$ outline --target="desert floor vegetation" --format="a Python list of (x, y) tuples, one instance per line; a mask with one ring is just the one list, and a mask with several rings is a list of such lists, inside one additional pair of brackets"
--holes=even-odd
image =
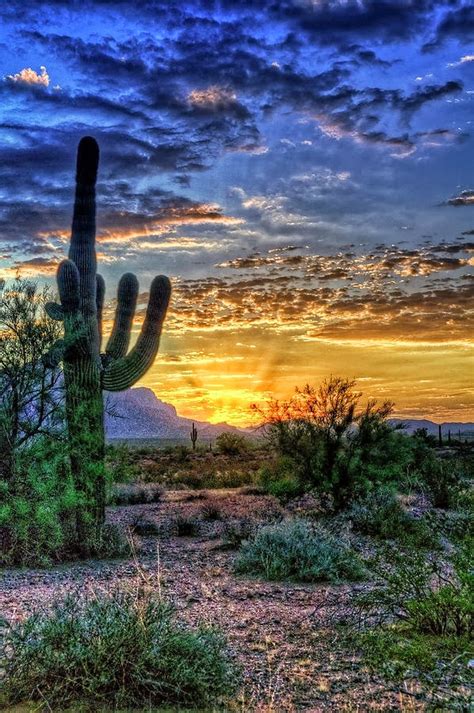
[[(0, 606), (4, 618), (2, 692), (4, 706), (21, 701), (30, 709), (62, 710), (59, 699), (87, 710), (119, 706), (149, 710), (150, 700), (174, 710), (191, 705), (200, 710), (340, 710), (373, 707), (404, 710), (467, 709), (471, 677), (473, 580), (468, 561), (472, 523), (467, 478), (460, 486), (455, 508), (435, 509), (427, 489), (379, 490), (354, 500), (347, 509), (335, 512), (319, 494), (309, 491), (291, 498), (264, 493), (257, 474), (254, 487), (190, 489), (130, 482), (117, 486), (116, 493), (136, 489), (137, 496), (111, 498), (106, 524), (129, 539), (129, 550), (117, 557), (5, 569), (0, 586)], [(159, 662), (152, 657), (154, 636), (164, 638), (164, 653)], [(131, 448), (125, 456), (141, 469), (143, 454)], [(171, 464), (172, 454), (146, 453), (146, 460), (163, 457)], [(71, 640), (83, 642), (70, 657)], [(226, 468), (231, 471), (234, 456), (227, 456)], [(184, 469), (178, 453), (175, 467)], [(143, 639), (130, 635), (136, 628)], [(241, 456), (234, 467), (242, 468)]]

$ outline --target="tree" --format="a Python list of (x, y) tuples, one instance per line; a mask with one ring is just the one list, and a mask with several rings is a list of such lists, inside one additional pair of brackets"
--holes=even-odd
[(35, 282), (18, 277), (9, 287), (0, 284), (0, 478), (9, 481), (13, 478), (15, 454), (39, 435), (49, 434), (60, 427), (61, 394), (59, 369), (47, 369), (42, 362), (42, 356), (58, 338), (60, 331), (57, 323), (45, 315), (44, 306), (51, 297), (48, 287), (41, 290)]
[(375, 465), (379, 467), (384, 444), (394, 431), (386, 421), (394, 406), (389, 401), (379, 404), (371, 399), (363, 409), (357, 410), (362, 394), (355, 390), (355, 381), (346, 378), (331, 376), (316, 387), (308, 384), (301, 388), (296, 388), (293, 396), (285, 401), (271, 400), (263, 407), (256, 405), (252, 407), (262, 420), (263, 431), (273, 447), (280, 455), (292, 458), (297, 476), (302, 483), (331, 495), (336, 507), (341, 507), (354, 495), (357, 480), (376, 478)]

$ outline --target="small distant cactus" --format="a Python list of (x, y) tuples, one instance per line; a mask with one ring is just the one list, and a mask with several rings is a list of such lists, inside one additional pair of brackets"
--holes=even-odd
[(197, 436), (198, 438), (197, 430), (193, 421), (190, 434), (193, 450), (197, 449), (196, 448)]
[(134, 274), (128, 273), (122, 276), (118, 286), (118, 296), (114, 325), (104, 353), (100, 352), (102, 332), (102, 316), (105, 288), (104, 279), (96, 273), (95, 226), (95, 188), (99, 159), (99, 146), (93, 137), (84, 137), (79, 144), (77, 156), (76, 189), (69, 258), (59, 265), (57, 276), (60, 304), (48, 303), (45, 309), (51, 318), (64, 322), (64, 339), (59, 340), (44, 358), (45, 364), (55, 366), (63, 362), (66, 397), (66, 412), (71, 468), (77, 490), (84, 502), (77, 515), (77, 537), (86, 545), (89, 534), (99, 532), (105, 518), (105, 487), (103, 390), (120, 391), (131, 387), (152, 365), (158, 351), (161, 331), (170, 297), (171, 287), (167, 277), (161, 276), (155, 277), (151, 285), (149, 302), (141, 332), (134, 347), (128, 352), (132, 325), (138, 294), (138, 282)]

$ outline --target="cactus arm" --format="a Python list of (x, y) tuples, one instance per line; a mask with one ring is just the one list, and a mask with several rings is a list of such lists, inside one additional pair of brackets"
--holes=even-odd
[(65, 346), (65, 341), (62, 339), (58, 339), (52, 346), (49, 351), (45, 353), (42, 357), (42, 362), (45, 367), (51, 369), (57, 368), (59, 364), (62, 360), (64, 356)]
[(99, 352), (100, 350), (100, 346), (102, 339), (102, 317), (104, 301), (105, 293), (105, 282), (103, 277), (99, 274), (96, 274), (96, 303), (97, 319), (99, 342)]
[(136, 344), (128, 355), (113, 362), (104, 370), (103, 379), (103, 388), (110, 391), (119, 391), (130, 387), (146, 372), (153, 362), (158, 351), (161, 332), (171, 293), (171, 284), (166, 276), (157, 276), (153, 281), (150, 290), (149, 302), (144, 322)]
[(117, 298), (117, 305), (112, 333), (107, 344), (106, 350), (106, 354), (113, 359), (120, 359), (126, 355), (129, 345), (130, 340), (132, 323), (135, 311), (138, 293), (138, 282), (136, 277), (131, 273), (127, 273), (122, 276), (119, 283)]
[(65, 260), (60, 263), (57, 274), (57, 282), (62, 309), (64, 317), (70, 316), (78, 312), (80, 304), (80, 275), (76, 264), (70, 260)]
[(76, 171), (76, 189), (69, 259), (73, 261), (77, 267), (80, 277), (80, 308), (84, 317), (94, 316), (96, 312), (96, 272), (95, 233), (96, 229), (95, 220), (95, 188), (99, 157), (99, 149), (96, 141), (91, 137), (85, 137), (79, 142)]
[(45, 310), (48, 316), (52, 319), (56, 321), (62, 321), (64, 317), (62, 306), (56, 303), (49, 302), (45, 304)]

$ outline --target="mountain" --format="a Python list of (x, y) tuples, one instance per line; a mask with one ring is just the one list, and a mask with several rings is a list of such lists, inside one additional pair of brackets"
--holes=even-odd
[(244, 430), (237, 428), (226, 423), (213, 424), (203, 421), (199, 421), (182, 417), (178, 415), (174, 406), (159, 400), (150, 388), (140, 387), (126, 390), (122, 392), (106, 393), (105, 403), (106, 407), (105, 424), (107, 439), (123, 439), (154, 438), (175, 439), (184, 438), (189, 439), (192, 423), (194, 423), (200, 440), (213, 439), (226, 430), (238, 433), (248, 433)]
[(438, 429), (440, 424), (443, 436), (447, 436), (449, 430), (454, 438), (461, 430), (461, 434), (470, 433), (474, 433), (474, 423), (468, 422), (446, 422), (439, 424), (425, 419), (390, 419), (390, 423), (395, 426), (402, 425), (407, 433), (413, 433), (416, 429), (425, 428), (429, 435), (438, 436)]

